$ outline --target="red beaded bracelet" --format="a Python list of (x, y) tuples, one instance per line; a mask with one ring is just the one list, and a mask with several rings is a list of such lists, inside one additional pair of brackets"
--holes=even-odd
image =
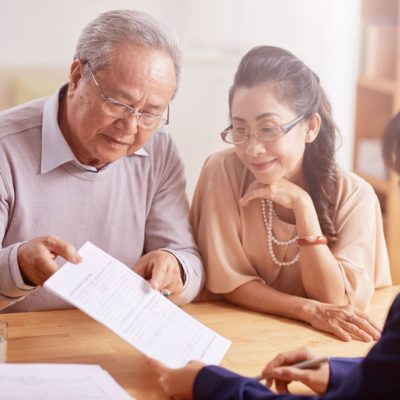
[(306, 236), (298, 237), (297, 242), (298, 245), (301, 246), (320, 245), (326, 245), (328, 242), (327, 236), (320, 235), (318, 236)]

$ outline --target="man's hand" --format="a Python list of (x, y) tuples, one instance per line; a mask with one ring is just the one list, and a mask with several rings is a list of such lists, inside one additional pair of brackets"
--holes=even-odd
[(82, 259), (73, 246), (69, 243), (55, 236), (47, 236), (43, 237), (39, 237), (21, 245), (18, 250), (17, 257), (20, 271), (24, 281), (29, 282), (37, 286), (41, 285), (54, 273), (59, 269), (55, 259), (57, 256), (61, 256), (68, 261), (76, 264), (82, 261)]
[(326, 392), (329, 381), (330, 372), (328, 363), (321, 364), (319, 368), (313, 369), (301, 369), (290, 366), (300, 362), (316, 359), (316, 355), (308, 349), (304, 347), (295, 350), (282, 353), (278, 355), (266, 365), (262, 372), (262, 376), (266, 377), (268, 386), (271, 386), (274, 380), (278, 393), (288, 393), (288, 386), (291, 381), (300, 381), (318, 394), (322, 394)]
[(198, 361), (191, 361), (184, 368), (173, 369), (169, 368), (156, 360), (148, 358), (148, 363), (158, 376), (160, 385), (165, 392), (174, 399), (179, 400), (189, 400), (193, 399), (193, 387), (195, 379), (200, 370), (206, 365)]
[(183, 281), (181, 268), (179, 262), (173, 254), (162, 250), (155, 250), (141, 257), (135, 265), (133, 269), (137, 273), (148, 280), (153, 289), (161, 291), (173, 301), (183, 291)]

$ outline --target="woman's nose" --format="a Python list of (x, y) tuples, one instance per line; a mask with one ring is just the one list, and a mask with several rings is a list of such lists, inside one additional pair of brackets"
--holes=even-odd
[(255, 134), (250, 134), (246, 143), (245, 142), (246, 149), (246, 153), (253, 156), (257, 154), (259, 154), (265, 152), (265, 143), (256, 138)]

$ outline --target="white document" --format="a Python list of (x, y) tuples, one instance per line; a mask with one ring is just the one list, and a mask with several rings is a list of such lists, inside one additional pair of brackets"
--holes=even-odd
[(197, 321), (164, 297), (157, 291), (152, 289), (145, 280), (125, 265), (92, 244), (88, 242), (78, 251), (84, 260), (79, 264), (66, 263), (63, 267), (45, 282), (44, 286), (106, 326), (133, 346), (145, 354), (162, 362), (170, 367), (176, 368), (181, 367), (191, 360), (199, 360), (209, 364), (219, 364), (229, 347), (231, 342)]
[(29, 400), (132, 400), (131, 396), (121, 388), (107, 372), (97, 365), (67, 364), (0, 364), (0, 399)]

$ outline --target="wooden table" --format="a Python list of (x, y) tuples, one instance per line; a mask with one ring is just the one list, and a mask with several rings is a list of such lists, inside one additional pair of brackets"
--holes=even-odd
[[(8, 362), (75, 363), (88, 363), (99, 364), (105, 369), (132, 395), (140, 400), (167, 399), (159, 388), (154, 375), (147, 366), (142, 355), (113, 333), (78, 310), (1, 314), (0, 318), (9, 322)], [(315, 330), (303, 323), (278, 317), (269, 316), (244, 310), (222, 302), (206, 302), (190, 304), (184, 307), (185, 311), (232, 341), (232, 345), (223, 361), (222, 365), (239, 373), (250, 376), (259, 374), (264, 364), (279, 352), (305, 345), (315, 349), (320, 355), (353, 356), (365, 355), (373, 343), (354, 341), (348, 343), (340, 341), (329, 335)], [(400, 285), (376, 291), (368, 311), (379, 321), (383, 323), (389, 307), (396, 294), (400, 291)]]

